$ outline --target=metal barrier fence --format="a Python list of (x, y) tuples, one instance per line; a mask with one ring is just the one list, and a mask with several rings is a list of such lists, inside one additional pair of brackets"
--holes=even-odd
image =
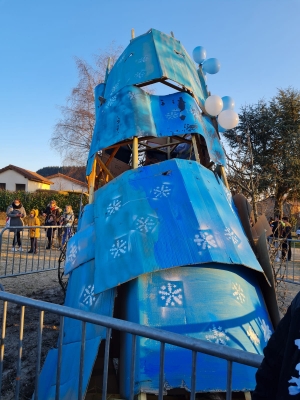
[[(64, 264), (64, 259), (60, 258), (61, 252), (60, 248), (61, 244), (61, 237), (64, 228), (60, 226), (46, 226), (30, 227), (26, 226), (20, 227), (7, 227), (1, 230), (0, 235), (0, 278), (9, 277), (58, 269), (60, 260), (62, 268)], [(37, 247), (32, 249), (32, 245), (30, 235), (30, 229), (39, 229), (40, 236), (37, 239)], [(50, 249), (46, 249), (48, 244), (47, 231), (53, 235), (51, 235), (52, 243)], [(21, 247), (18, 246), (17, 235), (19, 236), (19, 243), (21, 243)]]
[(288, 239), (281, 239), (271, 238), (268, 243), (269, 243), (269, 253), (271, 262), (276, 280), (300, 285), (300, 240)]
[[(63, 331), (65, 317), (76, 319), (82, 321), (82, 336), (80, 358), (78, 394), (78, 400), (82, 399), (82, 380), (84, 367), (85, 339), (86, 323), (96, 324), (107, 328), (106, 335), (104, 361), (102, 395), (102, 400), (106, 400), (107, 394), (108, 371), (109, 359), (110, 341), (112, 334), (112, 329), (129, 333), (132, 337), (132, 347), (130, 377), (130, 400), (134, 400), (135, 355), (136, 337), (139, 336), (160, 342), (159, 388), (158, 400), (162, 400), (164, 393), (164, 369), (165, 345), (169, 344), (190, 350), (192, 354), (191, 377), (191, 388), (190, 399), (195, 400), (197, 357), (197, 352), (206, 354), (227, 360), (227, 383), (226, 400), (230, 400), (232, 396), (232, 363), (234, 362), (258, 368), (263, 358), (261, 355), (254, 354), (201, 340), (154, 328), (144, 326), (134, 323), (58, 305), (28, 298), (0, 291), (0, 298), (3, 302), (3, 311), (0, 356), (0, 400), (1, 394), (5, 348), (7, 307), (9, 301), (20, 306), (19, 345), (18, 350), (17, 369), (15, 381), (15, 399), (19, 399), (21, 380), (22, 355), (25, 307), (31, 307), (39, 310), (39, 320), (37, 326), (37, 338), (35, 368), (35, 387), (34, 400), (38, 400), (39, 375), (40, 371), (44, 312), (46, 311), (60, 316), (60, 333)], [(60, 334), (58, 342), (58, 361), (56, 379), (56, 400), (60, 398), (59, 384), (61, 375), (62, 345), (62, 335)]]

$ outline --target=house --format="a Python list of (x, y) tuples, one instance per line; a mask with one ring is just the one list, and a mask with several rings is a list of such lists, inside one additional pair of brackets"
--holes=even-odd
[(38, 189), (44, 189), (49, 190), (52, 183), (50, 180), (40, 175), (35, 172), (28, 170), (12, 165), (8, 165), (0, 170), (0, 190), (19, 191), (35, 192)]
[(46, 177), (47, 179), (52, 181), (51, 188), (51, 190), (66, 191), (76, 191), (76, 192), (80, 191), (87, 192), (88, 190), (88, 184), (68, 176), (60, 173), (57, 173)]

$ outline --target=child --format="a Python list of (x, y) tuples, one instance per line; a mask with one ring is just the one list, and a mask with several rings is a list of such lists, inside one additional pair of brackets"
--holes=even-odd
[[(40, 229), (38, 228), (31, 228), (30, 231), (31, 249), (27, 252), (37, 254), (37, 238), (41, 237), (40, 236)], [(28, 226), (40, 226), (40, 222), (38, 216), (38, 210), (34, 210), (34, 209), (30, 211), (30, 215), (28, 219)]]
[(62, 245), (63, 247), (66, 241), (68, 237), (69, 239), (71, 232), (71, 228), (73, 224), (74, 220), (74, 214), (71, 206), (69, 205), (68, 204), (65, 208), (65, 210), (60, 219), (60, 222), (63, 227), (64, 227), (64, 231), (62, 239)]

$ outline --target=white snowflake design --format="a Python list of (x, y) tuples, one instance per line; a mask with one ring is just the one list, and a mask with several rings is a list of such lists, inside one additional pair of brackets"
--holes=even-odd
[(120, 200), (118, 199), (116, 199), (112, 201), (107, 208), (107, 212), (110, 216), (111, 215), (118, 211), (121, 207), (121, 205), (122, 205)]
[(127, 96), (128, 96), (130, 100), (133, 100), (137, 98), (140, 94), (138, 93), (133, 92), (129, 91)]
[(127, 240), (117, 239), (115, 243), (110, 250), (111, 255), (115, 258), (118, 257), (120, 257), (121, 254), (125, 254), (127, 251)]
[(120, 80), (118, 80), (114, 85), (112, 88), (110, 95), (112, 96), (118, 89), (120, 84)]
[(164, 183), (161, 187), (157, 186), (153, 191), (154, 192), (154, 196), (155, 198), (168, 197), (170, 195), (171, 191), (171, 190), (169, 186), (165, 184)]
[(145, 217), (147, 218), (141, 217), (139, 218), (137, 218), (136, 223), (135, 221), (137, 229), (141, 232), (144, 233), (152, 232), (156, 224), (154, 220), (150, 217)]
[(183, 303), (182, 299), (183, 299), (182, 293), (182, 289), (181, 288), (177, 288), (177, 285), (170, 282), (168, 282), (167, 285), (163, 285), (161, 286), (159, 291), (160, 297), (164, 302), (165, 300), (165, 306), (168, 307), (169, 305), (174, 306), (178, 305), (182, 305)]
[(217, 327), (214, 325), (213, 324), (213, 328), (208, 330), (210, 333), (205, 336), (208, 341), (212, 342), (217, 344), (226, 345), (227, 343), (230, 339), (226, 334), (226, 332), (221, 326)]
[(146, 55), (136, 60), (137, 63), (144, 63), (148, 61), (149, 57), (150, 56)]
[(135, 74), (135, 78), (136, 77), (140, 79), (143, 78), (146, 74), (146, 70), (142, 70), (138, 72)]
[(199, 111), (199, 110), (193, 107), (192, 108), (191, 106), (190, 111), (194, 118), (198, 120), (198, 118), (199, 120), (201, 115)]
[(199, 232), (199, 234), (196, 234), (194, 238), (194, 242), (203, 250), (212, 248), (212, 247), (216, 248), (217, 246), (217, 244), (212, 233), (203, 231), (205, 232)]
[(166, 114), (166, 118), (170, 120), (173, 119), (179, 118), (180, 112), (180, 110), (178, 109), (173, 109), (173, 110)]
[[(299, 377), (294, 377), (292, 376), (290, 380), (287, 382), (291, 383), (295, 383), (296, 385), (297, 386), (292, 385), (288, 387), (290, 396), (291, 395), (296, 395), (300, 393), (300, 363), (298, 363), (295, 368), (298, 372)], [(296, 339), (295, 341), (295, 345), (300, 349), (300, 339)]]
[(300, 363), (298, 363), (295, 368), (298, 372), (299, 377), (294, 377), (292, 376), (290, 380), (287, 382), (291, 383), (295, 383), (296, 385), (297, 386), (292, 385), (288, 387), (289, 393), (291, 395), (296, 395), (300, 393)]
[(227, 240), (231, 240), (234, 244), (238, 244), (240, 241), (240, 240), (236, 234), (235, 234), (231, 228), (227, 227), (226, 227), (224, 231), (225, 233), (225, 237), (226, 235)]
[(237, 283), (232, 283), (233, 295), (241, 304), (245, 303), (246, 297), (244, 294), (242, 287)]
[(82, 303), (87, 305), (92, 306), (93, 304), (96, 300), (96, 298), (94, 294), (94, 285), (89, 285), (84, 289)]
[(270, 338), (272, 334), (272, 331), (271, 331), (269, 326), (265, 321), (263, 318), (262, 321), (259, 317), (260, 326), (263, 332), (264, 337), (264, 341), (267, 342)]
[(105, 103), (107, 107), (111, 107), (116, 101), (116, 95), (114, 96), (109, 98), (107, 102)]
[(76, 245), (72, 243), (69, 249), (68, 250), (67, 261), (71, 263), (73, 265), (75, 262), (78, 250)]
[(247, 334), (251, 341), (256, 345), (260, 344), (260, 340), (257, 335), (251, 327), (249, 325), (249, 328), (247, 330)]

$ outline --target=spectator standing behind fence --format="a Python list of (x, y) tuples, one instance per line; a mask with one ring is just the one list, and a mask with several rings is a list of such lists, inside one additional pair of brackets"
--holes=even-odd
[[(59, 221), (60, 213), (61, 211), (57, 205), (55, 200), (51, 200), (49, 204), (47, 205), (46, 210), (42, 213), (45, 218), (45, 225), (51, 227), (58, 225)], [(47, 228), (47, 234), (48, 244), (46, 248), (47, 249), (51, 249), (51, 248), (53, 244), (53, 240), (56, 228)]]
[(300, 238), (300, 228), (299, 226), (296, 232), (297, 236), (298, 241)]
[[(22, 204), (19, 199), (15, 199), (12, 204), (8, 206), (6, 213), (7, 217), (11, 219), (10, 220), (9, 226), (12, 227), (20, 227), (24, 225), (23, 220), (26, 216), (26, 212)], [(22, 229), (15, 228), (17, 229), (9, 229), (11, 230), (9, 231), (14, 233), (13, 244), (11, 251), (15, 251), (16, 249), (15, 247), (17, 242), (19, 247), (19, 251), (23, 251), (22, 250), (21, 234), (20, 233)]]
[(282, 220), (281, 237), (284, 239), (282, 243), (282, 260), (286, 258), (286, 254), (287, 256), (287, 261), (291, 261), (291, 243), (292, 235), (291, 237), (292, 229), (290, 222), (289, 224), (288, 217), (283, 217)]
[(64, 229), (62, 239), (62, 245), (63, 247), (66, 241), (68, 237), (69, 239), (71, 232), (71, 228), (73, 224), (75, 218), (74, 215), (72, 208), (69, 204), (65, 208), (65, 210), (60, 218), (60, 221), (61, 225)]
[[(31, 247), (28, 253), (32, 253), (37, 254), (37, 240), (40, 236), (40, 229), (38, 228), (32, 228), (28, 231), (30, 231), (30, 235)], [(38, 210), (34, 210), (34, 209), (30, 211), (30, 215), (28, 219), (28, 226), (40, 226), (40, 221), (38, 217)]]

